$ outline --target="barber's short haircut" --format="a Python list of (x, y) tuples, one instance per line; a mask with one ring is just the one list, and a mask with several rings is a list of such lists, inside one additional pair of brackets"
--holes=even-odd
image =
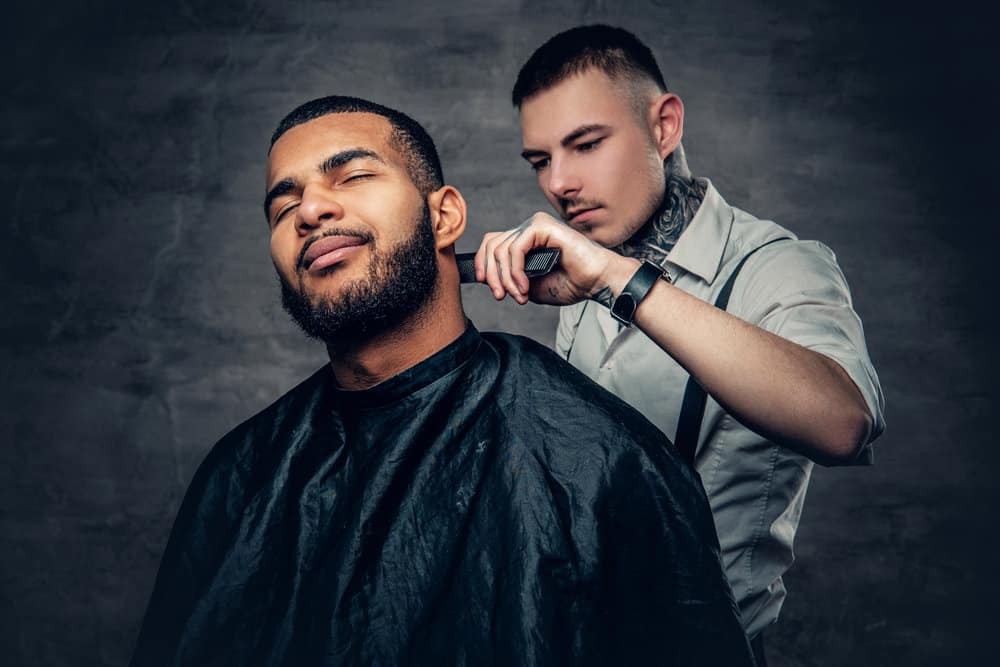
[(631, 83), (644, 79), (655, 84), (661, 93), (668, 91), (660, 69), (650, 49), (633, 34), (621, 28), (598, 24), (577, 27), (555, 35), (536, 50), (520, 70), (512, 92), (512, 104), (519, 109), (525, 100), (556, 85), (566, 79), (594, 68), (603, 72), (611, 79)]
[(386, 118), (392, 128), (390, 138), (391, 145), (404, 158), (408, 174), (423, 197), (445, 185), (439, 158), (434, 142), (422, 126), (412, 118), (398, 111), (364, 99), (346, 96), (329, 96), (307, 102), (290, 112), (278, 125), (271, 138), (271, 148), (285, 132), (296, 126), (326, 115), (338, 113), (370, 113)]

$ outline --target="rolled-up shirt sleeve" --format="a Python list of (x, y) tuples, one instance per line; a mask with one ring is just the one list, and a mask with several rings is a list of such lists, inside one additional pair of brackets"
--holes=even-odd
[(844, 369), (862, 394), (871, 414), (873, 425), (865, 451), (859, 457), (858, 463), (871, 463), (871, 443), (884, 429), (884, 398), (879, 380), (868, 353), (861, 320), (853, 308), (849, 287), (832, 250), (820, 242), (791, 240), (775, 243), (762, 249), (749, 259), (734, 287), (732, 304), (740, 304), (740, 308), (731, 312), (751, 323), (834, 360)]

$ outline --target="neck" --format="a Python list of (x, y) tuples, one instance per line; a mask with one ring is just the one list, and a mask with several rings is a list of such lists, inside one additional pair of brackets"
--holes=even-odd
[(342, 389), (353, 391), (368, 389), (420, 363), (453, 342), (465, 332), (466, 319), (462, 308), (456, 273), (453, 290), (438, 284), (436, 295), (428, 300), (427, 304), (399, 325), (364, 342), (345, 347), (326, 344), (332, 369), (338, 386)]
[(665, 190), (661, 203), (650, 219), (630, 238), (623, 243), (617, 250), (620, 254), (642, 260), (647, 259), (657, 264), (661, 264), (691, 221), (703, 201), (706, 190), (705, 184), (693, 178), (688, 168), (682, 146), (678, 147), (664, 162), (665, 178)]

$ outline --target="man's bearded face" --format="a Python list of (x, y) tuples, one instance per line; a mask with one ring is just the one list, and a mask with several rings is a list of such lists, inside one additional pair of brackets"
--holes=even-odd
[(265, 206), (271, 231), (271, 256), (281, 282), (283, 305), (306, 333), (336, 347), (350, 347), (406, 325), (434, 296), (438, 272), (436, 239), (426, 195), (421, 193), (410, 175), (405, 157), (391, 141), (392, 127), (385, 118), (373, 114), (349, 112), (325, 115), (291, 128), (273, 144), (269, 157)]
[[(299, 262), (295, 284), (290, 284), (279, 271), (283, 307), (307, 335), (335, 346), (351, 345), (364, 342), (377, 335), (397, 327), (418, 312), (431, 298), (437, 278), (436, 250), (429, 210), (425, 202), (421, 211), (416, 214), (411, 224), (414, 231), (410, 237), (389, 248), (380, 248), (369, 238), (364, 239), (372, 250), (366, 276), (344, 284), (336, 296), (312, 292), (305, 285), (303, 264)], [(340, 230), (332, 229), (317, 238), (342, 234)]]

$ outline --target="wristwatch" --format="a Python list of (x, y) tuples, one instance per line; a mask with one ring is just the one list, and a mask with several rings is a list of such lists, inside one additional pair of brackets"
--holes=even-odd
[(610, 311), (612, 316), (626, 327), (631, 326), (638, 306), (647, 295), (658, 279), (667, 275), (664, 268), (648, 260), (643, 260), (642, 264), (632, 276), (622, 291), (611, 305)]

